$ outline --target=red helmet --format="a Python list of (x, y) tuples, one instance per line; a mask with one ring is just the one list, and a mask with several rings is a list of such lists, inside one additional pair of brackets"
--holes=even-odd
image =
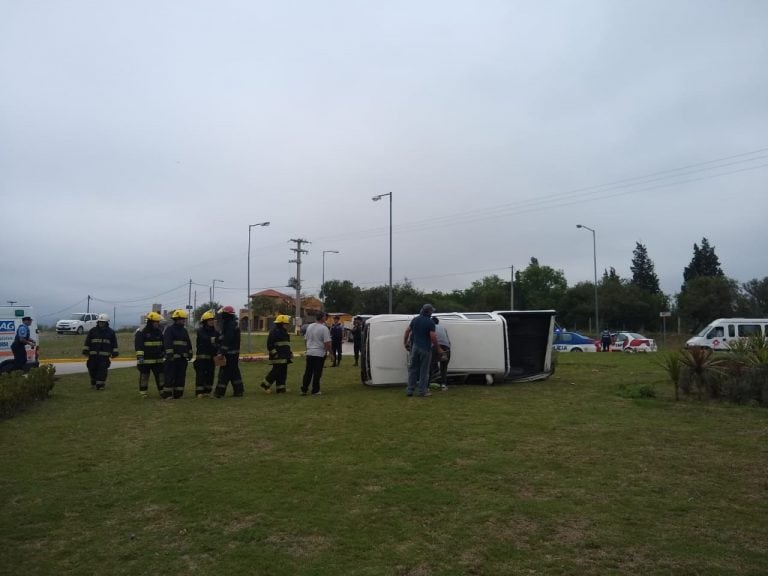
[(233, 307), (228, 305), (221, 308), (220, 312), (223, 314), (228, 314), (235, 315), (235, 311)]

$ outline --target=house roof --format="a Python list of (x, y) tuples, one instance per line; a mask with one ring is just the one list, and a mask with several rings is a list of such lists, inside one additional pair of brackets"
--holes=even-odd
[(266, 289), (253, 294), (252, 293), (251, 297), (261, 297), (278, 298), (286, 300), (292, 300), (292, 297), (288, 295), (272, 289)]

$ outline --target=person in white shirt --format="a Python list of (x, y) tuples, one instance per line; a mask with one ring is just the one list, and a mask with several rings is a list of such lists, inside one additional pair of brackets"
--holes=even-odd
[(321, 395), (320, 384), (326, 356), (330, 353), (331, 345), (331, 338), (329, 329), (325, 323), (325, 313), (319, 312), (316, 316), (316, 321), (308, 326), (305, 334), (306, 350), (305, 358), (306, 363), (301, 390), (301, 395), (307, 395), (310, 383), (312, 384), (311, 395)]

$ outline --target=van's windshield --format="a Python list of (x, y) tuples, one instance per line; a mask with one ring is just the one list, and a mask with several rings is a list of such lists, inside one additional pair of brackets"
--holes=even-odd
[(709, 331), (713, 328), (714, 324), (709, 324), (711, 325), (708, 325), (701, 331), (696, 335), (699, 337), (706, 337)]

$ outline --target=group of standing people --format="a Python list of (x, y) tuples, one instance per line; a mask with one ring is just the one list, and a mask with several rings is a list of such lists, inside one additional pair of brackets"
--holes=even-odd
[[(183, 396), (188, 365), (193, 356), (193, 347), (186, 325), (188, 313), (181, 309), (171, 312), (172, 323), (161, 331), (160, 324), (162, 317), (158, 312), (147, 313), (145, 326), (136, 332), (134, 343), (139, 374), (139, 392), (145, 398), (148, 393), (150, 373), (162, 399), (178, 399)], [(232, 306), (225, 306), (220, 310), (221, 332), (215, 328), (215, 313), (209, 310), (202, 315), (200, 327), (197, 331), (193, 365), (195, 372), (195, 391), (198, 398), (214, 397), (221, 398), (226, 394), (227, 387), (231, 384), (233, 397), (243, 397), (244, 388), (239, 362), (241, 334), (235, 311)], [(219, 366), (218, 379), (214, 388), (215, 369)]]
[[(335, 316), (334, 321), (330, 328), (326, 325), (326, 313), (320, 312), (315, 315), (315, 321), (307, 326), (304, 335), (306, 347), (305, 366), (300, 389), (301, 395), (318, 395), (322, 394), (320, 385), (326, 358), (330, 355), (332, 360), (331, 367), (337, 367), (341, 364), (344, 328), (340, 321), (340, 316)], [(260, 385), (265, 392), (270, 393), (274, 383), (276, 393), (285, 393), (289, 366), (292, 362), (293, 355), (290, 346), (290, 336), (285, 326), (291, 321), (287, 315), (280, 315), (275, 319), (274, 326), (267, 337), (267, 346), (271, 368)], [(355, 366), (358, 365), (362, 332), (362, 321), (357, 317), (353, 324), (352, 332), (354, 347)]]

